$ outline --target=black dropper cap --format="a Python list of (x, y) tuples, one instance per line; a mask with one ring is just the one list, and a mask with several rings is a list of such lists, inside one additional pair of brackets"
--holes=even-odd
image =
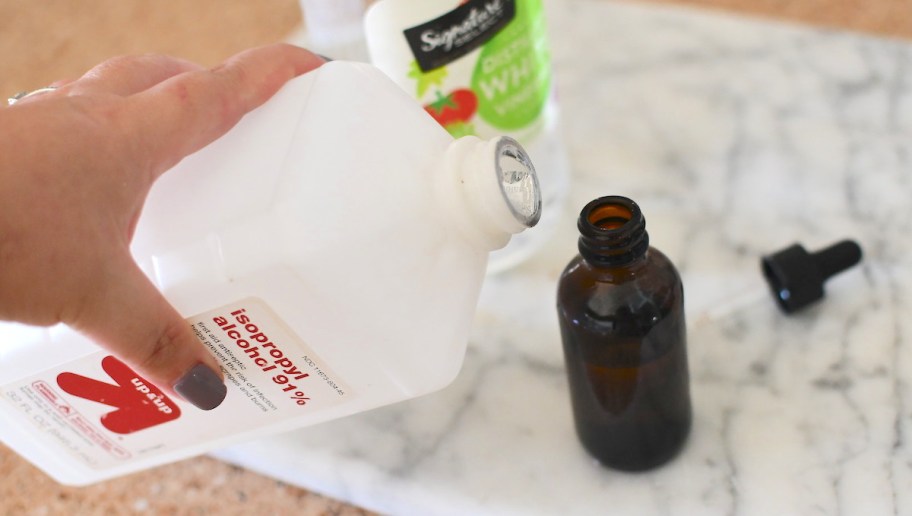
[(823, 285), (828, 278), (853, 266), (861, 261), (862, 253), (860, 246), (854, 241), (844, 240), (815, 253), (809, 253), (799, 244), (795, 244), (768, 256), (762, 257), (762, 269), (777, 302), (784, 312), (793, 313), (824, 297)]

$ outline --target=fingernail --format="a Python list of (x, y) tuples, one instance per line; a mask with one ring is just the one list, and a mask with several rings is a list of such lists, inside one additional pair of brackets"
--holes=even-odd
[(227, 395), (227, 387), (213, 370), (201, 362), (192, 368), (173, 385), (173, 389), (184, 399), (195, 406), (203, 410), (211, 410), (220, 405)]
[(321, 54), (314, 54), (316, 55), (324, 60), (324, 61), (329, 62), (335, 60), (331, 58)]

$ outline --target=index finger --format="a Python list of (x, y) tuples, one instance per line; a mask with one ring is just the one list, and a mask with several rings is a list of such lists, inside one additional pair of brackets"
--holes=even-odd
[(187, 155), (203, 147), (228, 131), (248, 112), (265, 102), (289, 80), (320, 66), (325, 60), (308, 51), (288, 44), (276, 44), (244, 51), (230, 58), (220, 65), (210, 70), (192, 71), (175, 76), (131, 97), (129, 104), (131, 123), (139, 124), (140, 130), (133, 133), (133, 137), (141, 139), (137, 144), (148, 156), (155, 176), (162, 173)]

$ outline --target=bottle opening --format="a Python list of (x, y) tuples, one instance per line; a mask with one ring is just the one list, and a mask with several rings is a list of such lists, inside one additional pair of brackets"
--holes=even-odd
[(637, 204), (629, 198), (618, 196), (607, 196), (596, 199), (585, 206), (581, 212), (578, 221), (578, 228), (580, 232), (579, 247), (580, 253), (591, 263), (601, 266), (623, 266), (644, 255), (648, 248), (649, 240), (642, 212)]
[(590, 224), (600, 229), (611, 230), (618, 229), (628, 222), (633, 218), (633, 213), (628, 207), (617, 204), (602, 204), (594, 207), (586, 217)]
[(531, 227), (538, 223), (541, 216), (542, 202), (540, 187), (536, 172), (528, 155), (518, 142), (508, 137), (501, 137), (497, 144), (496, 155), (496, 169), (502, 193), (512, 213), (520, 223), (527, 227)]

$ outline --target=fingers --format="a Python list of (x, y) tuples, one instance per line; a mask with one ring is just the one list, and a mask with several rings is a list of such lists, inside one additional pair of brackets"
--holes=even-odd
[(204, 410), (211, 410), (223, 401), (227, 393), (218, 364), (192, 332), (189, 324), (175, 311), (129, 257), (124, 257), (119, 263), (111, 265), (96, 290), (79, 312), (76, 320), (70, 324), (131, 365), (138, 373), (159, 386), (176, 393), (187, 401)]
[(149, 54), (145, 55), (123, 56), (110, 59), (94, 67), (78, 79), (62, 86), (59, 93), (74, 94), (107, 93), (122, 96), (126, 96), (141, 92), (167, 79), (186, 72), (201, 70), (201, 66), (186, 60), (163, 55)]
[[(53, 82), (47, 86), (56, 90), (50, 93), (51, 97), (65, 95), (87, 95), (103, 93), (121, 96), (128, 96), (145, 90), (167, 79), (186, 72), (201, 70), (202, 67), (192, 62), (164, 55), (147, 54), (135, 56), (121, 56), (110, 59), (94, 67), (78, 79), (64, 79)], [(31, 102), (37, 99), (42, 95), (22, 98), (18, 103)]]
[(211, 70), (186, 73), (172, 77), (138, 94), (131, 99), (132, 117), (142, 126), (137, 135), (149, 154), (150, 162), (161, 164), (156, 173), (164, 172), (185, 156), (201, 148), (225, 133), (238, 122), (243, 115), (265, 102), (287, 81), (319, 66), (325, 61), (308, 51), (286, 44), (277, 44), (245, 51), (231, 58), (221, 65)]

